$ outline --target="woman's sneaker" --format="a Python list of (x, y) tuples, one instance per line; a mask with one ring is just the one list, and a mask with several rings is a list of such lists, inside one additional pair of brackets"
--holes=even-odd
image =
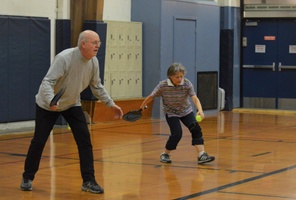
[(214, 156), (210, 156), (205, 152), (200, 156), (198, 158), (198, 164), (200, 164), (210, 162), (215, 160), (215, 157)]
[(160, 161), (164, 163), (171, 163), (172, 162), (170, 158), (169, 154), (163, 153), (160, 155)]
[(24, 191), (32, 191), (32, 181), (29, 179), (27, 179), (23, 178), (20, 186), (20, 189)]
[(94, 179), (93, 181), (91, 181), (83, 182), (82, 187), (81, 186), (82, 191), (90, 192), (93, 193), (97, 194), (101, 193), (105, 193), (104, 192), (103, 188), (100, 187)]

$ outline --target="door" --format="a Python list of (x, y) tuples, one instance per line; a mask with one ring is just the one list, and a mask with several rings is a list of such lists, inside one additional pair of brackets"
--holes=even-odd
[(187, 71), (186, 75), (185, 77), (189, 79), (195, 87), (196, 85), (196, 68), (195, 70), (196, 62), (196, 19), (180, 18), (176, 17), (174, 21), (174, 34), (173, 32), (174, 40), (173, 51), (174, 55), (173, 56), (174, 62), (182, 63), (185, 67)]
[(281, 20), (278, 24), (278, 30), (280, 30), (278, 33), (279, 40), (278, 47), (278, 80), (277, 84), (278, 88), (278, 108), (281, 109), (296, 110), (296, 33), (296, 20), (291, 20), (289, 21), (285, 20)]
[(296, 105), (295, 101), (296, 95), (296, 79), (294, 78), (296, 74), (296, 35), (294, 34), (296, 30), (296, 25), (295, 20), (289, 19), (262, 19), (260, 20), (246, 20), (243, 25), (243, 57), (242, 61), (243, 65), (242, 71), (243, 75), (243, 84), (242, 88), (243, 98), (243, 107), (251, 108), (290, 109), (295, 109)]

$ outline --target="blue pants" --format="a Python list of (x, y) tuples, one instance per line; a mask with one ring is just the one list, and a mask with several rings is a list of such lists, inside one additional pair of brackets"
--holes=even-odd
[(48, 111), (36, 105), (36, 109), (35, 130), (27, 155), (25, 162), (23, 177), (27, 179), (33, 180), (38, 170), (43, 150), (50, 133), (53, 128), (58, 117), (61, 115), (64, 117), (70, 126), (73, 133), (74, 138), (78, 147), (78, 151), (80, 159), (80, 168), (83, 181), (89, 181), (95, 179), (94, 172), (92, 144), (91, 145), (90, 133), (88, 129), (87, 123), (81, 106), (72, 107), (65, 111), (57, 112)]
[(168, 117), (166, 114), (166, 120), (169, 126), (171, 134), (166, 144), (165, 148), (168, 150), (175, 150), (178, 144), (182, 137), (182, 129), (180, 121), (188, 128), (191, 133), (192, 139), (192, 145), (200, 145), (204, 144), (204, 141), (202, 137), (202, 132), (200, 127), (194, 116), (193, 112), (191, 112), (191, 113), (183, 117)]

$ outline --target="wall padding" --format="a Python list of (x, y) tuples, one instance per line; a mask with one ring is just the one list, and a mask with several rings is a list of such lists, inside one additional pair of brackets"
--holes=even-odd
[(33, 120), (35, 116), (35, 96), (38, 90), (39, 85), (49, 66), (50, 62), (50, 20), (46, 18), (18, 17), (9, 16), (0, 16), (0, 36), (1, 44), (0, 49), (1, 55), (0, 62), (1, 82), (0, 90), (2, 97), (0, 101), (0, 107), (1, 111), (0, 122), (11, 122)]

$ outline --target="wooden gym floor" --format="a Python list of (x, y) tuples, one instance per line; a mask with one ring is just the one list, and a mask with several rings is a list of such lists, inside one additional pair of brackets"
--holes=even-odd
[(53, 133), (50, 137), (44, 150), (40, 168), (33, 183), (33, 191), (29, 192), (20, 191), (19, 187), (26, 152), (32, 136), (32, 132), (25, 132), (0, 135), (0, 176), (0, 199), (10, 200), (48, 200), (97, 200), (101, 199), (110, 200), (163, 200), (176, 199), (245, 200), (253, 199), (260, 200), (273, 200), (296, 199), (296, 116), (294, 112), (252, 112), (244, 110), (222, 111), (215, 115), (208, 116), (201, 124), (204, 135), (206, 151), (217, 158), (214, 162), (198, 166), (196, 152), (190, 144), (190, 133), (184, 129), (184, 135), (176, 151), (171, 154), (172, 164), (163, 164), (159, 162), (159, 156), (169, 135), (169, 131), (166, 122), (161, 120), (142, 119), (132, 123), (120, 120), (89, 125), (94, 150), (96, 177), (98, 182), (105, 190), (105, 194), (93, 194), (80, 191), (81, 182), (79, 169), (79, 161), (76, 147), (71, 131), (64, 127), (55, 128)]

